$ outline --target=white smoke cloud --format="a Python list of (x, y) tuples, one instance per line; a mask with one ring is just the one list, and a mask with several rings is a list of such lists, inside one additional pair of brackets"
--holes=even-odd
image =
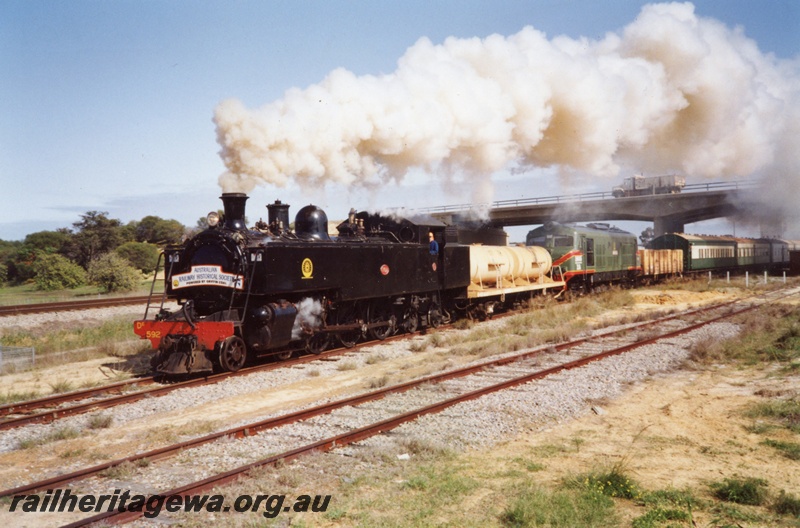
[(310, 297), (303, 299), (296, 304), (297, 314), (293, 325), (292, 334), (292, 339), (296, 340), (311, 334), (322, 327), (324, 308), (322, 304), (319, 300)]
[(533, 167), (558, 167), (568, 172), (615, 179), (623, 172), (642, 169), (651, 175), (675, 170), (693, 178), (740, 178), (744, 176), (770, 176), (776, 196), (792, 195), (800, 180), (796, 134), (800, 87), (798, 63), (761, 53), (740, 28), (731, 29), (716, 20), (698, 17), (690, 3), (650, 4), (619, 34), (610, 33), (600, 40), (553, 38), (528, 26), (515, 35), (465, 39), (450, 38), (438, 46), (423, 37), (400, 58), (395, 72), (380, 76), (359, 76), (339, 68), (317, 85), (288, 91), (283, 98), (253, 111), (237, 100), (222, 101), (214, 115), (226, 173), (219, 178), (225, 191), (249, 191), (258, 184), (286, 185), (291, 179), (301, 186), (321, 187), (328, 183), (375, 188), (388, 181), (400, 181), (411, 168), (422, 168), (443, 186), (464, 184), (473, 189), (473, 202), (490, 202), (492, 195), (491, 173), (504, 170), (524, 171)]

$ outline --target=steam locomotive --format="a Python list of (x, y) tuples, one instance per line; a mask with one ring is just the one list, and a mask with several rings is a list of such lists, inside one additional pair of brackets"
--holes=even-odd
[[(484, 317), (496, 310), (528, 300), (531, 296), (552, 290), (562, 291), (566, 282), (550, 279), (551, 255), (542, 247), (508, 247), (502, 230), (463, 226), (448, 226), (431, 217), (410, 217), (350, 211), (347, 219), (337, 226), (335, 236), (329, 235), (327, 214), (312, 204), (298, 211), (293, 230), (289, 229), (289, 206), (278, 201), (268, 206), (268, 222), (258, 221), (252, 229), (245, 226), (246, 193), (223, 193), (224, 216), (209, 212), (207, 228), (178, 246), (167, 247), (163, 253), (164, 291), (160, 308), (152, 319), (150, 302), (143, 319), (134, 322), (134, 333), (150, 341), (156, 352), (152, 362), (155, 373), (168, 374), (238, 370), (252, 357), (271, 355), (284, 360), (300, 350), (318, 354), (336, 341), (350, 347), (365, 336), (381, 340), (395, 333), (436, 326), (457, 316)], [(171, 312), (164, 309), (164, 299), (176, 300), (180, 308)]]

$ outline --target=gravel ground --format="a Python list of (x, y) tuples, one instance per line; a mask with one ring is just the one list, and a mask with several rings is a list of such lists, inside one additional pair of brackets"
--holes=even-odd
[[(489, 447), (527, 430), (540, 429), (569, 420), (598, 408), (594, 402), (619, 396), (627, 385), (676, 368), (685, 361), (693, 343), (710, 337), (721, 340), (737, 335), (738, 326), (728, 323), (716, 323), (660, 344), (646, 346), (634, 352), (610, 358), (455, 406), (439, 414), (425, 416), (390, 432), (338, 450), (338, 454), (359, 458), (359, 453), (365, 449), (406, 455), (408, 440), (433, 448), (459, 451)], [(432, 403), (431, 391), (439, 398), (495, 383), (501, 369), (496, 369), (489, 374), (462, 380), (454, 380), (427, 388), (389, 396), (382, 400), (363, 405), (357, 409), (347, 408), (300, 423), (293, 424), (240, 440), (225, 439), (189, 451), (165, 464), (139, 468), (112, 483), (92, 481), (80, 484), (83, 492), (105, 493), (110, 486), (131, 488), (143, 493), (162, 491), (261, 459), (276, 453), (319, 440)], [(280, 385), (309, 377), (304, 369), (285, 369), (228, 380), (215, 386), (177, 391), (164, 397), (121, 407), (115, 414), (115, 427), (147, 415), (173, 411), (241, 393)], [(19, 440), (47, 433), (51, 425), (28, 427), (7, 433), (0, 443), (2, 450), (15, 449)], [(527, 370), (515, 365), (503, 368), (518, 372), (536, 370), (579, 357), (577, 353), (558, 353), (531, 360)], [(407, 354), (408, 343), (380, 345), (381, 356)], [(89, 416), (82, 416), (60, 421), (59, 426), (87, 427)], [(319, 367), (331, 370), (323, 375), (336, 373), (335, 363), (319, 362)], [(58, 473), (82, 467), (77, 463), (74, 468), (61, 467)], [(363, 361), (367, 354), (349, 359), (356, 362)]]
[[(426, 416), (384, 434), (336, 450), (333, 456), (338, 457), (337, 472), (345, 476), (352, 471), (375, 470), (383, 458), (370, 455), (376, 453), (402, 458), (409, 455), (409, 446), (423, 446), (460, 452), (470, 449), (481, 450), (508, 440), (525, 431), (543, 430), (592, 412), (604, 413), (597, 402), (621, 396), (627, 386), (653, 376), (670, 372), (686, 361), (691, 346), (696, 342), (710, 338), (725, 339), (736, 336), (740, 330), (736, 324), (716, 323), (663, 343), (645, 346), (630, 353), (605, 359), (508, 390), (454, 406), (442, 413)], [(142, 492), (163, 492), (190, 479), (197, 480), (225, 470), (237, 467), (309, 441), (339, 434), (350, 428), (387, 417), (410, 407), (424, 405), (427, 400), (419, 391), (410, 391), (387, 399), (315, 418), (307, 423), (295, 424), (240, 440), (223, 440), (188, 452), (171, 463), (141, 470), (121, 481), (114, 481), (113, 486), (132, 486), (132, 482), (145, 483)], [(549, 363), (559, 362), (564, 356), (557, 355), (537, 366), (544, 369)], [(150, 526), (149, 521), (137, 521), (133, 526)], [(108, 483), (96, 489), (90, 487), (97, 493), (110, 487)], [(202, 468), (195, 460), (203, 460)]]

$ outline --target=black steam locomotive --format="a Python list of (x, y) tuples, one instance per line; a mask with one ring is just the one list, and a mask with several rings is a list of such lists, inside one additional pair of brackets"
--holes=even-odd
[[(245, 226), (245, 193), (223, 193), (224, 217), (209, 213), (207, 228), (179, 246), (169, 247), (164, 252), (165, 294), (155, 318), (146, 317), (134, 323), (135, 334), (150, 340), (156, 352), (152, 364), (157, 373), (176, 374), (220, 370), (237, 371), (252, 357), (270, 355), (284, 359), (301, 350), (317, 354), (337, 341), (348, 347), (367, 336), (380, 340), (400, 331), (410, 332), (425, 326), (435, 327), (457, 315), (483, 316), (504, 305), (519, 302), (538, 292), (564, 288), (564, 282), (550, 280), (551, 257), (543, 248), (513, 248), (496, 244), (506, 244), (503, 231), (445, 225), (431, 217), (394, 217), (351, 210), (348, 218), (337, 227), (338, 236), (329, 236), (326, 212), (310, 204), (296, 214), (294, 231), (289, 229), (289, 206), (278, 201), (268, 206), (268, 223), (258, 221), (252, 229)], [(176, 300), (181, 308), (171, 313), (163, 308), (164, 297)], [(436, 244), (428, 243), (431, 233)]]

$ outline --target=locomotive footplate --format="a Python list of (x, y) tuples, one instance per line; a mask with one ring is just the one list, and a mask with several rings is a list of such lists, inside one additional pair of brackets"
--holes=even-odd
[(222, 341), (229, 337), (234, 335), (234, 323), (230, 321), (210, 322), (200, 322), (192, 323), (185, 321), (165, 321), (139, 320), (134, 322), (134, 332), (143, 339), (150, 339), (153, 349), (159, 349), (163, 339), (169, 336), (190, 336), (195, 336), (199, 349), (213, 350), (218, 342)]

